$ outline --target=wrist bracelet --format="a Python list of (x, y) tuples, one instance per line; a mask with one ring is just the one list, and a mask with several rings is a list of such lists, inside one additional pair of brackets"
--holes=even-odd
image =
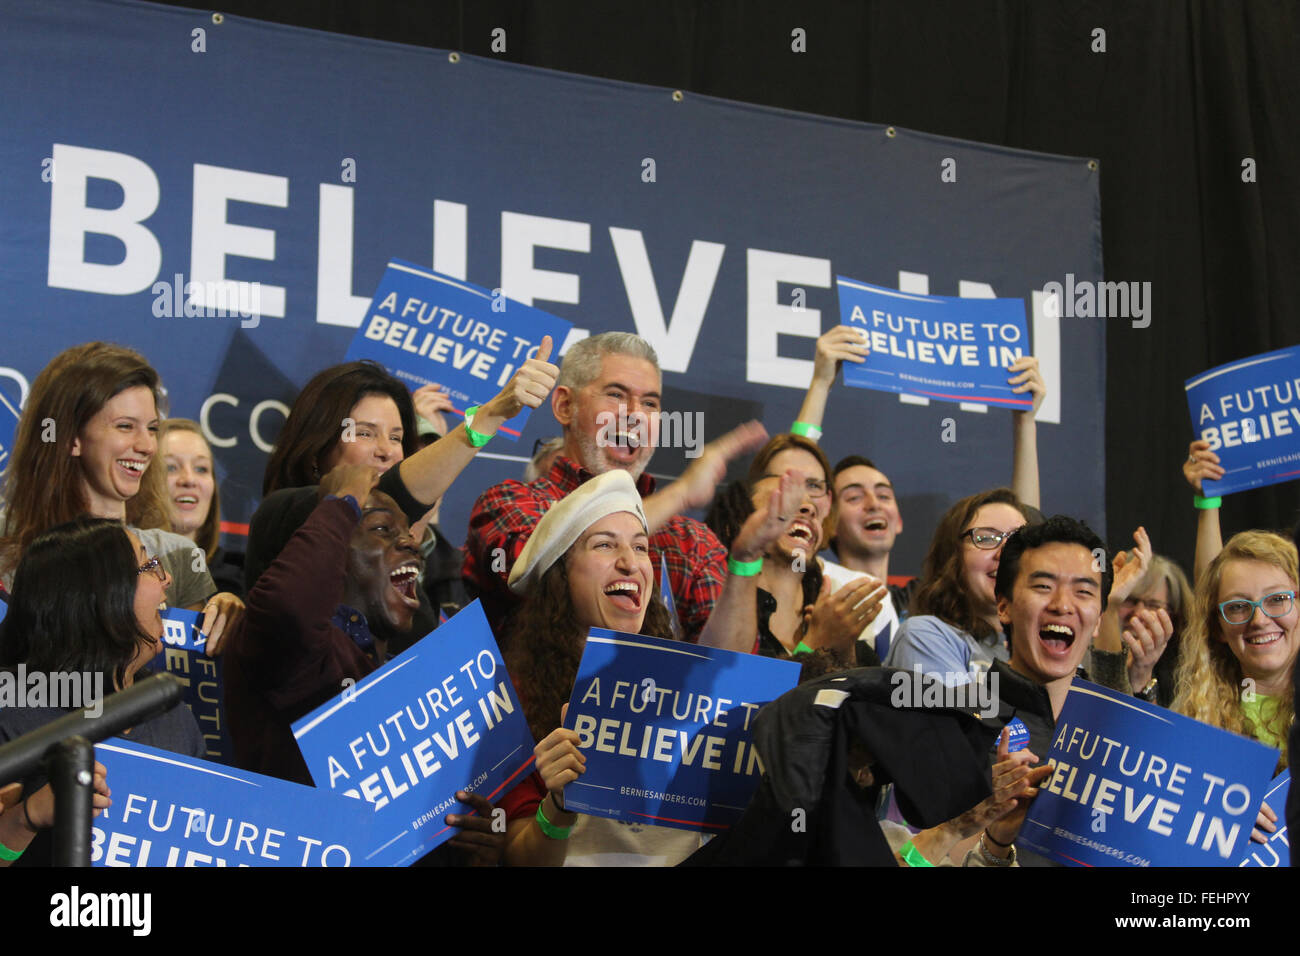
[(24, 851), (22, 850), (15, 851), (0, 843), (0, 860), (11, 862), (20, 858)]
[(561, 827), (551, 823), (546, 817), (543, 810), (544, 799), (538, 806), (535, 819), (543, 833), (547, 838), (555, 840), (564, 840), (569, 838), (573, 827)]
[(913, 842), (909, 839), (900, 849), (900, 855), (909, 867), (928, 868), (933, 868), (934, 864), (927, 860), (915, 846)]
[[(1016, 862), (1016, 851), (1014, 845), (1009, 845), (1010, 853), (1004, 858), (991, 853), (985, 841), (987, 834), (987, 830), (981, 832), (979, 840), (976, 847), (980, 856), (986, 865), (994, 867), (1010, 866)], [(997, 844), (997, 841), (993, 841), (989, 838), (991, 842)]]
[(475, 448), (482, 448), (495, 436), (485, 434), (474, 430), (471, 426), (473, 418), (480, 406), (475, 405), (470, 407), (465, 410), (464, 430), (471, 445)]
[(763, 560), (761, 557), (753, 561), (743, 562), (728, 556), (727, 563), (727, 568), (730, 573), (740, 577), (750, 577), (758, 575), (762, 569)]
[(823, 435), (823, 431), (819, 426), (804, 422), (797, 421), (792, 424), (790, 431), (791, 434), (804, 437), (814, 442), (818, 442)]
[(1196, 494), (1193, 500), (1195, 508), (1204, 510), (1217, 509), (1221, 507), (1222, 500), (1221, 496), (1210, 497), (1206, 497)]
[(989, 834), (987, 828), (982, 832), (982, 836), (986, 836), (990, 842), (999, 847), (1005, 849), (1011, 846), (1014, 841), (1010, 843), (1003, 843), (998, 841)]

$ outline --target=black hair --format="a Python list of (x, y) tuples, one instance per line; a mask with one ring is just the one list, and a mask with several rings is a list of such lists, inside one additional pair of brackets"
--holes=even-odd
[(1068, 543), (1081, 545), (1094, 555), (1094, 570), (1099, 562), (1101, 566), (1101, 609), (1105, 610), (1113, 581), (1113, 572), (1109, 553), (1102, 539), (1084, 523), (1068, 516), (1054, 515), (1040, 524), (1028, 524), (1010, 536), (1002, 547), (995, 586), (995, 595), (1011, 600), (1021, 558), (1024, 552), (1053, 543)]
[(107, 687), (122, 687), (141, 644), (153, 640), (139, 625), (135, 610), (138, 557), (122, 524), (114, 520), (82, 516), (42, 533), (29, 545), (15, 572), (9, 609), (0, 641), (0, 665), (13, 666), (25, 662), (30, 669), (49, 672), (85, 672), (102, 674)]
[(851, 467), (860, 466), (867, 467), (879, 471), (881, 470), (869, 459), (860, 455), (850, 455), (843, 458), (835, 464), (832, 473), (832, 478)]

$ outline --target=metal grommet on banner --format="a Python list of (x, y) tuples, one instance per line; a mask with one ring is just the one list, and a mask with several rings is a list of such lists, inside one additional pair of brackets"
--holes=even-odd
[(672, 98), (674, 102), (682, 102), (684, 98), (684, 93), (680, 90), (674, 90), (672, 94)]
[(449, 53), (449, 62), (454, 64), (460, 62), (460, 54), (454, 51)]
[(896, 137), (897, 133), (896, 129), (891, 126), (886, 128), (886, 136), (890, 138)]
[(219, 25), (223, 23), (224, 17), (222, 13), (218, 12), (214, 12), (212, 15), (212, 20), (213, 24)]
[(1088, 160), (1087, 166), (1090, 171), (1096, 171), (1098, 168), (1098, 164), (1096, 160)]

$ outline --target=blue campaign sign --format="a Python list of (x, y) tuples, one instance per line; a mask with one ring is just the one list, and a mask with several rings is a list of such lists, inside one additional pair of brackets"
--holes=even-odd
[(233, 746), (225, 720), (223, 671), (220, 658), (209, 657), (205, 652), (206, 638), (199, 629), (202, 616), (197, 612), (169, 607), (162, 615), (164, 629), (162, 650), (154, 660), (152, 668), (155, 672), (171, 673), (184, 683), (182, 700), (191, 711), (204, 736), (207, 759), (221, 763), (231, 763), (233, 759)]
[(1032, 398), (1013, 392), (1005, 366), (1030, 352), (1024, 300), (1018, 299), (979, 299), (916, 294), (875, 286), (837, 275), (841, 323), (863, 331), (871, 353), (864, 364), (844, 363), (845, 385), (881, 391), (910, 394), (943, 401), (980, 403), (1016, 408), (1032, 407)]
[(457, 791), (474, 791), (491, 801), (517, 784), (533, 760), (534, 742), (479, 601), (473, 602), (429, 635), (333, 700), (292, 724), (297, 743), (317, 785), (372, 803), (384, 845), (398, 850), (408, 863), (456, 834), (443, 821), (447, 813), (466, 814), (473, 810), (454, 798)]
[(399, 853), (378, 846), (374, 815), (353, 800), (275, 778), (254, 774), (115, 739), (95, 745), (96, 758), (105, 765), (113, 804), (92, 823), (92, 864), (100, 866), (269, 866), (288, 867), (400, 865)]
[(1048, 759), (1056, 768), (1052, 778), (1041, 785), (1017, 842), (1061, 864), (1089, 866), (1230, 866), (1242, 858), (1278, 757), (1278, 750), (1076, 678), (1063, 706)]
[(571, 810), (631, 822), (646, 822), (683, 829), (713, 831), (729, 828), (739, 818), (759, 782), (763, 769), (751, 740), (752, 721), (759, 708), (797, 685), (800, 666), (791, 662), (595, 628), (589, 634), (569, 703), (565, 726), (576, 731), (587, 760), (585, 773), (565, 788), (565, 805)]
[(1203, 480), (1203, 495), (1213, 497), (1257, 487), (1293, 480), (1300, 476), (1300, 346), (1258, 355), (1212, 369), (1186, 381), (1185, 386), (1194, 432), (1217, 453), (1225, 473), (1221, 481)]
[(1245, 857), (1238, 865), (1242, 867), (1288, 867), (1290, 863), (1289, 841), (1285, 814), (1285, 810), (1291, 781), (1289, 771), (1285, 771), (1275, 778), (1263, 800), (1277, 815), (1277, 829), (1269, 835), (1266, 843), (1260, 844), (1252, 842), (1247, 844)]
[[(534, 355), (545, 334), (553, 337), (553, 355), (558, 355), (572, 324), (536, 308), (506, 298), (499, 290), (490, 290), (395, 259), (390, 261), (365, 317), (346, 354), (346, 360), (374, 359), (415, 388), (435, 382), (447, 390), (458, 414), (495, 396), (523, 362)], [(499, 429), (512, 440), (517, 440), (532, 410), (526, 408)]]

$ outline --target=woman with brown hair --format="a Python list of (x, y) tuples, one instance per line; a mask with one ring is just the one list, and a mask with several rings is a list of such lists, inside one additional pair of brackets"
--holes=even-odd
[(205, 611), (204, 630), (212, 641), (242, 612), (242, 603), (232, 594), (219, 594), (194, 543), (170, 531), (164, 471), (157, 461), (160, 381), (155, 369), (136, 351), (109, 343), (94, 342), (73, 347), (57, 355), (35, 379), (18, 425), (13, 455), (4, 481), (6, 519), (0, 545), (0, 573), (8, 582), (27, 548), (43, 531), (84, 514), (123, 522), (162, 563), (172, 581), (166, 593), (168, 604)]
[(1009, 654), (998, 617), (994, 588), (1001, 549), (1007, 538), (1029, 521), (1029, 510), (1009, 488), (999, 488), (962, 498), (940, 518), (923, 564), (921, 582), (912, 600), (909, 617), (903, 622), (886, 658), (885, 665), (945, 675), (945, 684), (968, 683), (972, 672), (987, 670), (994, 660), (1007, 661)]
[(717, 496), (705, 520), (723, 543), (729, 546), (745, 520), (764, 504), (783, 474), (795, 470), (802, 478), (803, 488), (794, 514), (784, 533), (768, 544), (758, 576), (758, 653), (768, 656), (798, 659), (805, 663), (805, 677), (839, 667), (878, 665), (879, 659), (866, 641), (856, 640), (880, 611), (886, 592), (880, 582), (866, 575), (832, 593), (816, 555), (837, 523), (834, 499), (828, 486), (830, 465), (819, 446), (805, 437), (781, 433), (772, 438), (756, 453), (744, 481), (732, 483)]

